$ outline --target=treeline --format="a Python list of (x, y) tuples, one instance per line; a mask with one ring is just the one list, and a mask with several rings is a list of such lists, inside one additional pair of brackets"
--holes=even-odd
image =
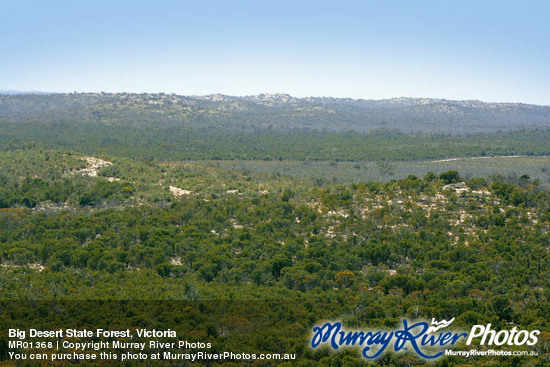
[(132, 194), (134, 189), (131, 184), (115, 182), (110, 182), (105, 179), (88, 182), (90, 180), (69, 178), (50, 183), (39, 178), (32, 178), (28, 176), (20, 183), (16, 182), (8, 183), (6, 179), (0, 176), (0, 208), (7, 208), (20, 205), (30, 208), (35, 208), (38, 204), (46, 201), (51, 203), (72, 205), (91, 206), (97, 205), (106, 200), (121, 201), (129, 198)]

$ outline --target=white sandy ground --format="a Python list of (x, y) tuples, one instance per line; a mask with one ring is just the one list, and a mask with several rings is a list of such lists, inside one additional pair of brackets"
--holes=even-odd
[[(36, 270), (39, 272), (43, 271), (45, 268), (44, 266), (38, 263), (30, 263), (25, 266), (29, 266), (31, 269)], [(24, 266), (22, 265), (15, 265), (9, 264), (3, 263), (5, 264), (1, 264), (0, 266), (6, 268), (16, 268)]]
[(192, 194), (192, 192), (188, 190), (183, 189), (173, 186), (169, 186), (169, 188), (173, 195), (176, 196), (188, 195)]
[(498, 156), (490, 157), (492, 156), (470, 157), (461, 157), (438, 160), (429, 161), (432, 163), (447, 162), (461, 160), (466, 160), (471, 159), (469, 160), (482, 159), (486, 159), (505, 158), (519, 158), (524, 156), (514, 155), (512, 156)]
[[(98, 170), (103, 167), (112, 165), (112, 162), (108, 161), (98, 158), (90, 156), (85, 156), (81, 158), (88, 163), (88, 167), (83, 169), (72, 172), (75, 174), (81, 174), (85, 176), (92, 177), (98, 177)], [(112, 182), (116, 181), (120, 181), (120, 179), (115, 177), (107, 177), (108, 181)]]

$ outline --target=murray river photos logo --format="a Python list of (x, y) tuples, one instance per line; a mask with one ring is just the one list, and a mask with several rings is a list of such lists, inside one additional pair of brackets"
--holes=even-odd
[(375, 359), (391, 348), (396, 352), (404, 350), (411, 350), (421, 357), (427, 359), (433, 359), (438, 358), (445, 354), (445, 350), (449, 349), (458, 343), (464, 341), (466, 345), (495, 346), (510, 346), (535, 345), (538, 341), (539, 330), (528, 331), (524, 330), (518, 330), (516, 326), (509, 330), (493, 330), (491, 324), (483, 325), (474, 325), (469, 332), (461, 331), (447, 330), (455, 319), (438, 321), (432, 319), (431, 324), (425, 321), (411, 322), (406, 319), (402, 319), (402, 325), (390, 330), (349, 330), (342, 327), (342, 322), (327, 322), (323, 325), (315, 326), (312, 332), (311, 345), (314, 349), (323, 345), (327, 345), (335, 350), (345, 347), (360, 347), (362, 356), (368, 359)]

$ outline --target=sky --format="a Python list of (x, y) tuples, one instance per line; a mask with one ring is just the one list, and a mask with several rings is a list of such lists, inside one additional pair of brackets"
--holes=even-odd
[(371, 1), (229, 0), (223, 1), (111, 0), (79, 1), (47, 1), (3, 0), (0, 12), (0, 90), (63, 92), (159, 92), (193, 95), (215, 94), (248, 95), (263, 93), (287, 93), (297, 97), (316, 96), (374, 99), (401, 97), (425, 97), (455, 99), (477, 99), (489, 102), (517, 102), (550, 105), (550, 1), (468, 1), (399, 1), (385, 0)]

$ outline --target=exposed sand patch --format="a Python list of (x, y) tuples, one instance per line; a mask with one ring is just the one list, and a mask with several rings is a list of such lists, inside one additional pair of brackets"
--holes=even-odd
[(174, 196), (179, 196), (188, 195), (192, 194), (192, 192), (188, 190), (186, 190), (173, 186), (169, 186), (170, 191), (171, 191)]
[(181, 258), (182, 257), (175, 257), (177, 258), (173, 258), (170, 260), (170, 264), (173, 265), (181, 266), (182, 265)]
[(235, 219), (230, 219), (231, 225), (232, 223), (233, 228), (238, 229), (244, 228), (243, 227), (243, 226), (239, 224), (238, 223)]
[(340, 216), (346, 218), (350, 215), (343, 210), (336, 210), (334, 211), (328, 211), (328, 213), (327, 214), (331, 216)]
[[(30, 263), (25, 266), (29, 266), (31, 269), (36, 270), (39, 272), (43, 271), (45, 268), (42, 264), (36, 263)], [(7, 264), (3, 263), (5, 264), (1, 264), (1, 267), (6, 268), (18, 268), (23, 266), (25, 265), (17, 265)]]
[[(88, 167), (83, 169), (72, 172), (75, 174), (79, 173), (89, 177), (98, 177), (98, 170), (103, 167), (112, 165), (112, 162), (107, 161), (99, 158), (89, 156), (85, 156), (81, 158), (88, 163)], [(116, 178), (108, 178), (110, 182), (121, 180)]]
[(487, 156), (475, 157), (462, 157), (452, 158), (437, 160), (430, 161), (430, 163), (448, 162), (453, 161), (462, 160), (466, 160), (471, 159), (469, 160), (482, 159), (486, 159), (505, 158), (519, 158), (523, 156), (515, 155), (511, 155), (513, 156), (498, 156), (490, 157), (492, 156), (486, 157)]
[(448, 190), (454, 190), (457, 194), (461, 194), (463, 192), (467, 192), (470, 190), (469, 189), (464, 182), (458, 182), (456, 183), (444, 185), (442, 189), (443, 191)]

